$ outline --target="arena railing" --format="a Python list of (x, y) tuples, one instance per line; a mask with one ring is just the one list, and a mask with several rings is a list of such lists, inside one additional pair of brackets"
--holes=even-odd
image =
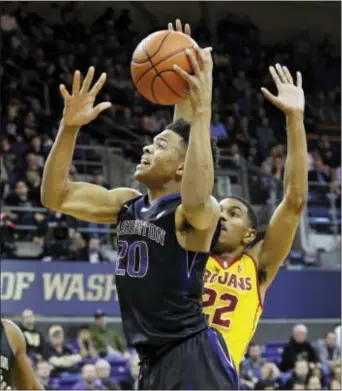
[[(221, 199), (231, 194), (241, 196), (248, 200), (253, 206), (258, 216), (261, 228), (266, 227), (277, 206), (281, 202), (283, 195), (283, 182), (272, 175), (264, 172), (261, 168), (254, 165), (246, 161), (243, 157), (235, 158), (225, 151), (221, 151), (220, 162), (221, 168), (216, 171), (216, 177), (215, 194), (217, 198)], [(319, 233), (324, 228), (334, 237), (333, 241), (336, 247), (340, 247), (339, 238), (340, 216), (340, 210), (336, 205), (337, 194), (333, 184), (321, 184), (310, 181), (309, 188), (309, 197), (308, 204), (304, 211), (297, 234), (296, 248), (302, 249), (306, 252), (313, 252), (315, 245), (310, 238), (315, 226), (319, 226)], [(322, 196), (326, 204), (325, 210), (321, 205), (321, 209), (312, 209), (312, 205), (311, 201), (315, 194), (317, 187), (321, 188), (325, 192)], [(312, 218), (312, 212), (325, 213), (329, 213), (326, 217), (316, 219)]]

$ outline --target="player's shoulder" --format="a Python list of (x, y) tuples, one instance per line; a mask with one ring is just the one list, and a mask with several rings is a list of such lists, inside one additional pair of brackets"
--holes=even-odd
[(6, 318), (1, 318), (1, 321), (6, 331), (9, 330), (9, 331), (14, 330), (21, 333), (21, 331), (18, 325), (11, 320)]
[(1, 321), (5, 330), (8, 339), (13, 350), (18, 351), (25, 343), (24, 337), (22, 332), (18, 325), (12, 321), (6, 318), (2, 318)]
[(115, 188), (109, 191), (110, 194), (117, 206), (117, 210), (120, 211), (125, 206), (144, 196), (137, 190), (132, 188), (127, 188), (121, 187), (123, 188)]
[(122, 187), (118, 188), (115, 188), (110, 190), (109, 192), (112, 197), (119, 201), (119, 203), (123, 205), (124, 204), (129, 201), (142, 196), (142, 195), (138, 190), (131, 188)]
[(212, 254), (208, 259), (206, 266), (206, 269), (216, 272), (223, 270), (223, 266), (222, 266), (218, 255), (214, 254)]
[(245, 251), (244, 256), (248, 257), (250, 260), (254, 262), (256, 266), (259, 266), (260, 254), (261, 256), (264, 240), (262, 239), (258, 241), (252, 246)]

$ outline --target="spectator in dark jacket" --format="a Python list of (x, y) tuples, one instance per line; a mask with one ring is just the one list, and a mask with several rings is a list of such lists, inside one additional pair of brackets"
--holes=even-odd
[(97, 238), (90, 238), (87, 246), (80, 250), (78, 256), (78, 260), (83, 261), (87, 261), (94, 264), (102, 262), (106, 261), (101, 251), (100, 244), (101, 246), (100, 240)]
[(314, 162), (314, 169), (309, 171), (308, 176), (309, 181), (321, 183), (319, 184), (327, 184), (331, 182), (331, 179), (328, 168), (324, 165), (321, 159), (316, 159)]
[(285, 346), (283, 351), (282, 356), (280, 367), (281, 371), (286, 371), (294, 368), (295, 364), (298, 359), (304, 359), (311, 363), (318, 363), (318, 358), (315, 350), (312, 346), (307, 340), (307, 329), (305, 325), (300, 324), (295, 326), (294, 326), (291, 339)]

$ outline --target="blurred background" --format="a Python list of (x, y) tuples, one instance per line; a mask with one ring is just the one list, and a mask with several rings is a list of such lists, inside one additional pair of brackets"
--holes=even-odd
[(292, 73), (302, 71), (306, 98), (305, 122), (309, 149), (309, 199), (293, 248), (268, 293), (263, 316), (240, 372), (242, 389), (341, 389), (340, 357), (341, 289), (340, 261), (341, 241), (341, 67), (340, 59), (341, 2), (309, 1), (273, 2), (118, 2), (2, 2), (0, 6), (1, 46), (1, 134), (0, 138), (1, 246), (1, 314), (20, 323), (25, 336), (29, 355), (41, 381), (47, 389), (135, 389), (139, 368), (136, 354), (125, 342), (122, 332), (113, 271), (117, 256), (114, 226), (87, 223), (42, 208), (40, 201), (40, 186), (43, 167), (57, 131), (63, 108), (58, 89), (60, 82), (70, 87), (73, 73), (77, 68), (84, 72), (93, 64), (97, 74), (106, 71), (109, 77), (98, 99), (112, 101), (113, 107), (80, 132), (70, 175), (72, 179), (92, 182), (110, 188), (118, 186), (138, 186), (132, 175), (143, 146), (172, 120), (173, 108), (152, 105), (137, 92), (130, 79), (129, 66), (132, 53), (142, 38), (177, 18), (191, 24), (194, 39), (202, 46), (213, 45), (214, 71), (213, 112), (211, 130), (220, 148), (219, 166), (216, 173), (215, 194), (219, 199), (232, 194), (244, 197), (251, 202), (264, 228), (281, 199), (283, 170), (286, 153), (286, 133), (283, 115), (262, 98), (260, 86), (274, 90), (267, 67), (278, 62), (288, 66)]

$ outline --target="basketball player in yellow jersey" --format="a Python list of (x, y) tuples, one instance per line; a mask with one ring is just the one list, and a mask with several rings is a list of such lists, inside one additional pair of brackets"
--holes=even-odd
[(222, 334), (228, 346), (237, 371), (256, 328), (261, 315), (266, 292), (281, 265), (290, 251), (306, 200), (308, 191), (307, 148), (303, 118), (304, 108), (304, 97), (301, 74), (297, 72), (297, 80), (295, 85), (288, 69), (277, 64), (275, 68), (270, 66), (270, 72), (278, 90), (277, 98), (265, 89), (261, 89), (265, 97), (284, 113), (286, 117), (287, 141), (287, 153), (284, 176), (284, 198), (271, 218), (263, 240), (256, 241), (257, 219), (250, 205), (245, 201), (237, 197), (230, 197), (221, 201), (222, 231), (213, 255), (208, 261), (204, 275), (205, 287), (203, 297), (203, 308), (209, 319), (210, 325)]

